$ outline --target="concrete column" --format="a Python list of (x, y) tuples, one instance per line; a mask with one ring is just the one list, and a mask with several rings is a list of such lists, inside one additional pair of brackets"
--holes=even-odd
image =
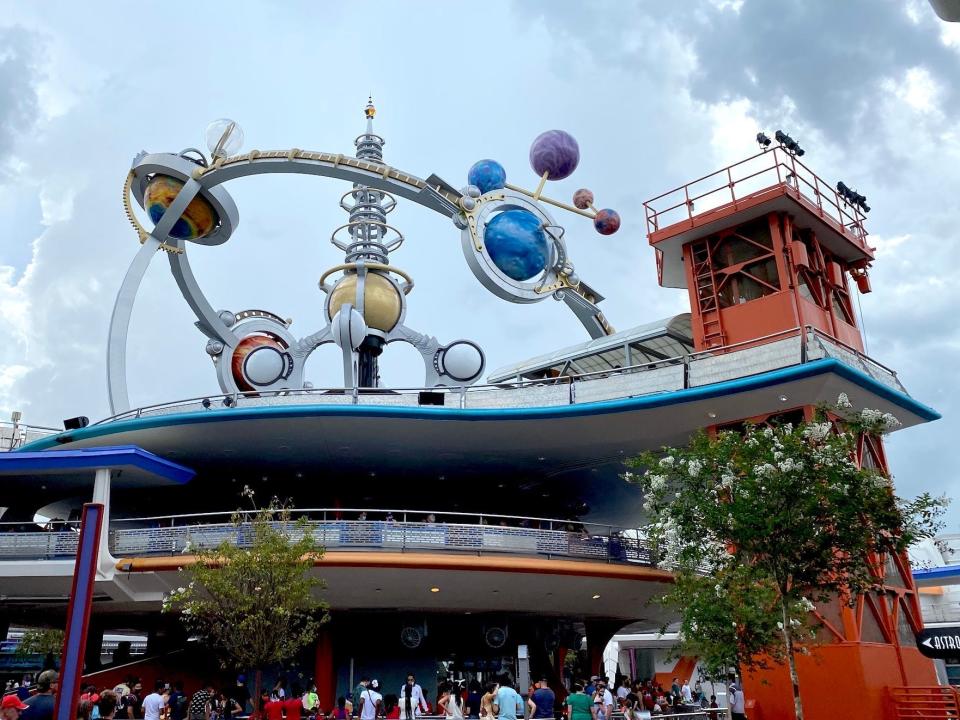
[(110, 552), (109, 541), (110, 502), (111, 482), (111, 470), (107, 468), (98, 468), (95, 473), (93, 497), (92, 502), (102, 504), (104, 509), (100, 540), (97, 579), (109, 579), (115, 570), (115, 560)]
[[(597, 620), (588, 620), (584, 622), (587, 639), (587, 647), (590, 675), (595, 674), (606, 677), (606, 671), (604, 665), (604, 651), (607, 644), (616, 632), (625, 624), (619, 621)], [(608, 678), (609, 683), (613, 682), (616, 678)]]

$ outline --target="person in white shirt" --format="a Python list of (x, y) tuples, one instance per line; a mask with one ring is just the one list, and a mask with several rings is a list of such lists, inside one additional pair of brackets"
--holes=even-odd
[(155, 691), (144, 698), (143, 704), (144, 720), (160, 720), (161, 714), (169, 696), (169, 691), (166, 687), (164, 682), (158, 680), (155, 684)]
[(382, 695), (378, 692), (379, 684), (377, 680), (372, 680), (369, 686), (360, 694), (360, 701), (359, 716), (361, 720), (375, 720), (382, 715), (382, 708), (383, 700)]
[(620, 683), (617, 689), (616, 694), (619, 699), (625, 699), (630, 693), (630, 689), (626, 680), (625, 680)]
[(683, 703), (689, 705), (693, 703), (692, 691), (689, 685), (689, 681), (685, 680), (681, 688), (681, 698)]
[(413, 720), (428, 709), (423, 694), (422, 689), (416, 682), (415, 677), (412, 673), (407, 676), (406, 683), (400, 688), (399, 697), (399, 707), (401, 716), (401, 720)]
[(738, 684), (735, 682), (730, 685), (729, 691), (730, 693), (730, 709), (733, 720), (746, 720), (745, 709), (745, 697), (743, 692), (740, 688)]
[(595, 717), (599, 720), (609, 720), (613, 712), (613, 696), (607, 687), (607, 683), (605, 679), (601, 678), (596, 682), (596, 691), (594, 697)]

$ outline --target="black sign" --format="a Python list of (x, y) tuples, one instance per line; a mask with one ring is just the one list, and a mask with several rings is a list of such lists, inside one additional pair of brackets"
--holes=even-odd
[(960, 626), (951, 626), (947, 627), (928, 628), (916, 635), (917, 646), (921, 653), (927, 657), (937, 659), (942, 659), (960, 656)]

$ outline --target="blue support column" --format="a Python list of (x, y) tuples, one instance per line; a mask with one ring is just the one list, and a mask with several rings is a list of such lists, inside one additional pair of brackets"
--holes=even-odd
[(97, 503), (86, 503), (83, 508), (72, 589), (68, 606), (67, 621), (55, 713), (56, 720), (76, 720), (75, 704), (79, 697), (80, 682), (82, 677), (86, 642), (94, 586), (96, 578), (104, 510), (104, 505)]

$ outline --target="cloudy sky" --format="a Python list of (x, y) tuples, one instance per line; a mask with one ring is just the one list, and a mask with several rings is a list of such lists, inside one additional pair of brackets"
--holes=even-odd
[[(960, 26), (939, 22), (926, 1), (833, 0), (781, 3), (752, 0), (657, 2), (537, 0), (472, 3), (378, 3), (135, 2), (97, 5), (0, 1), (0, 418), (19, 408), (29, 423), (57, 425), (63, 417), (107, 415), (104, 361), (108, 318), (119, 283), (138, 246), (120, 208), (120, 189), (134, 153), (202, 146), (207, 122), (226, 115), (243, 125), (247, 149), (305, 148), (348, 153), (363, 126), (362, 106), (373, 92), (388, 163), (422, 177), (436, 173), (459, 187), (471, 162), (489, 156), (505, 164), (511, 182), (534, 184), (526, 157), (530, 141), (545, 128), (565, 128), (579, 139), (582, 160), (574, 176), (549, 188), (562, 199), (583, 185), (594, 190), (599, 204), (619, 209), (625, 223), (617, 236), (601, 237), (585, 221), (568, 223), (569, 245), (582, 277), (606, 295), (604, 310), (615, 327), (625, 328), (687, 309), (685, 292), (660, 289), (643, 227), (642, 200), (753, 153), (755, 132), (784, 128), (807, 148), (806, 161), (826, 179), (843, 179), (869, 197), (871, 241), (878, 249), (871, 294), (861, 298), (869, 354), (897, 370), (912, 395), (942, 411), (942, 421), (898, 433), (889, 442), (893, 470), (904, 495), (926, 490), (959, 496), (960, 475), (953, 449), (959, 429), (960, 285), (955, 278), (960, 239), (957, 194), (960, 183)], [(264, 308), (295, 320), (293, 331), (302, 336), (321, 326), (320, 273), (341, 259), (327, 237), (346, 217), (336, 206), (343, 184), (318, 179), (273, 177), (238, 180), (230, 189), (241, 211), (241, 228), (224, 247), (190, 249), (195, 272), (215, 307)], [(463, 262), (457, 233), (448, 220), (407, 202), (391, 216), (408, 241), (391, 259), (417, 279), (406, 324), (446, 341), (465, 336), (483, 344), (491, 368), (582, 340), (585, 332), (559, 302), (515, 307), (482, 290)], [(131, 401), (138, 405), (213, 392), (217, 384), (199, 335), (163, 261), (154, 261), (137, 300), (129, 349)], [(388, 384), (419, 385), (423, 379), (413, 349), (392, 346), (382, 365)], [(338, 382), (335, 350), (316, 352), (306, 374), (317, 386)], [(948, 530), (960, 532), (960, 503), (951, 510)]]

